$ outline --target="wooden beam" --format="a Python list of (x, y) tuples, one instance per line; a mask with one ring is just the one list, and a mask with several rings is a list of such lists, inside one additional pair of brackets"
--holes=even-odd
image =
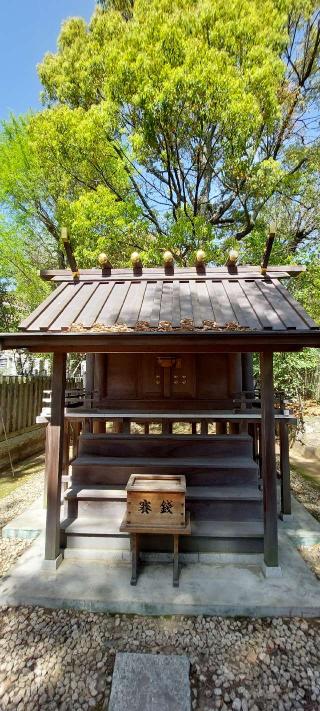
[(63, 465), (64, 427), (64, 411), (66, 368), (66, 353), (59, 353), (53, 355), (52, 388), (51, 413), (51, 421), (48, 427), (46, 458), (47, 488), (47, 508), (46, 523), (45, 556), (45, 560), (57, 560), (60, 553), (60, 517), (61, 495), (61, 480)]
[(270, 567), (278, 567), (278, 540), (277, 517), (276, 461), (275, 452), (275, 427), (274, 404), (273, 367), (273, 354), (269, 352), (260, 352), (261, 401), (262, 417), (261, 421), (262, 431), (262, 467), (263, 489), (264, 515), (264, 558), (265, 566)]
[(280, 461), (281, 483), (281, 517), (290, 516), (291, 514), (291, 501), (290, 478), (289, 442), (288, 429), (288, 424), (280, 420), (279, 424), (280, 446)]
[(27, 348), (33, 352), (78, 352), (85, 353), (92, 352), (119, 353), (123, 352), (158, 353), (171, 353), (242, 352), (257, 352), (269, 349), (273, 352), (282, 352), (300, 350), (304, 347), (320, 347), (320, 330), (297, 330), (288, 331), (214, 332), (208, 336), (208, 332), (172, 333), (161, 332), (139, 333), (130, 332), (126, 334), (120, 333), (85, 332), (81, 333), (66, 332), (56, 333), (32, 333), (28, 332), (0, 334), (0, 343), (4, 350), (15, 348)]
[[(304, 265), (292, 265), (270, 265), (270, 273), (295, 276), (307, 270)], [(261, 271), (260, 266), (250, 265), (236, 266), (232, 273), (237, 274), (241, 276), (246, 275), (257, 278), (261, 275)], [(216, 276), (221, 277), (230, 278), (230, 270), (228, 266), (212, 267), (206, 266), (203, 272), (204, 275), (210, 278)], [(142, 268), (141, 273), (137, 274), (138, 281), (142, 276), (145, 278), (165, 278), (165, 271), (163, 267), (156, 267), (152, 268)], [(187, 278), (189, 277), (200, 278), (196, 267), (174, 267), (174, 278)], [(56, 277), (63, 280), (69, 273), (66, 269), (54, 269), (50, 270), (40, 270), (40, 277), (45, 280), (51, 280)], [(133, 281), (135, 276), (133, 270), (125, 268), (112, 269), (108, 279), (112, 278), (119, 279), (119, 277), (132, 279)], [(81, 269), (81, 278), (86, 277), (98, 277), (101, 281), (101, 268)]]

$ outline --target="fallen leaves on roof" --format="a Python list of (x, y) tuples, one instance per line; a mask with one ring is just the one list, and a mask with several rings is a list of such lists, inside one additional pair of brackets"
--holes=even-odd
[(208, 331), (212, 332), (237, 331), (247, 331), (254, 330), (231, 321), (224, 324), (218, 324), (217, 322), (209, 320), (203, 320), (201, 327), (195, 325), (192, 319), (181, 319), (180, 325), (176, 326), (169, 321), (160, 321), (157, 326), (150, 325), (149, 321), (137, 321), (133, 328), (124, 323), (120, 323), (112, 325), (108, 325), (98, 322), (89, 327), (81, 323), (72, 323), (68, 330), (72, 332), (79, 333), (87, 332), (96, 333), (104, 332), (105, 333), (151, 332), (199, 332)]

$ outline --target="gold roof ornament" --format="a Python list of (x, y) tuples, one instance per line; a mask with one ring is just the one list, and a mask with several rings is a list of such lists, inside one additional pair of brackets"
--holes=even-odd
[(133, 251), (135, 252), (132, 252), (131, 257), (130, 257), (133, 268), (141, 266), (141, 264), (142, 264), (140, 255), (137, 251)]
[(227, 264), (230, 265), (235, 266), (238, 260), (239, 254), (238, 250), (237, 250), (233, 248), (229, 251)]
[(206, 254), (204, 250), (200, 249), (196, 251), (196, 265), (199, 266), (204, 266), (206, 262)]
[(111, 267), (111, 265), (108, 256), (104, 253), (100, 253), (98, 257), (98, 262), (99, 264), (102, 268)]
[(171, 251), (167, 250), (166, 250), (163, 255), (163, 259), (165, 267), (168, 267), (173, 265), (174, 259)]

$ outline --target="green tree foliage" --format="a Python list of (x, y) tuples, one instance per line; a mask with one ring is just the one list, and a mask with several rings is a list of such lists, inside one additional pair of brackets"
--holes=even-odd
[[(320, 361), (319, 350), (312, 348), (306, 348), (302, 351), (297, 353), (293, 352), (281, 353), (274, 353), (274, 386), (277, 393), (282, 392), (289, 401), (299, 405), (299, 400), (304, 401), (310, 399), (320, 401)], [(254, 360), (254, 374), (257, 387), (260, 387), (260, 369), (258, 356), (255, 353)], [(300, 416), (303, 414), (299, 406)]]
[(15, 307), (16, 305), (11, 293), (8, 289), (5, 281), (0, 280), (0, 331), (4, 332), (8, 332), (15, 329), (18, 325), (19, 322), (17, 318), (17, 311)]
[[(123, 217), (130, 233), (133, 204), (136, 210), (133, 220), (140, 236), (144, 229), (155, 238), (147, 243), (147, 259), (156, 260), (164, 245), (171, 245), (177, 259), (183, 263), (192, 258), (193, 249), (206, 242), (210, 258), (216, 259), (221, 244), (232, 235), (239, 241), (251, 233), (259, 235), (259, 228), (266, 220), (266, 208), (275, 212), (280, 208), (290, 212), (290, 234), (287, 240), (290, 253), (314, 238), (318, 227), (318, 156), (315, 148), (314, 123), (318, 92), (319, 20), (316, 4), (305, 0), (225, 2), (221, 0), (182, 0), (172, 3), (167, 0), (106, 0), (95, 13), (89, 25), (77, 17), (67, 21), (62, 29), (56, 54), (48, 54), (38, 68), (49, 113), (61, 108), (81, 119), (85, 113), (88, 133), (95, 134), (97, 120), (104, 150), (101, 154), (99, 140), (96, 157), (98, 168), (104, 170), (108, 155), (117, 161), (116, 180), (107, 185), (101, 199), (110, 202), (100, 229), (112, 232), (111, 203), (119, 210), (118, 202), (131, 200), (130, 209)], [(89, 186), (84, 199), (75, 207), (73, 231), (78, 235), (78, 220), (88, 228), (87, 218), (93, 223), (98, 216), (94, 206), (91, 217), (90, 205), (97, 197)], [(127, 181), (117, 181), (120, 172), (127, 174)], [(77, 165), (74, 176), (82, 178)], [(300, 199), (301, 209), (294, 211)]]
[(33, 246), (34, 251), (40, 252), (42, 263), (53, 261), (63, 264), (63, 258), (59, 245), (58, 206), (59, 195), (63, 189), (61, 170), (58, 179), (54, 180), (57, 169), (52, 167), (49, 173), (45, 171), (38, 147), (32, 139), (29, 118), (16, 118), (12, 116), (9, 121), (3, 124), (2, 131), (0, 135), (0, 202), (4, 207), (0, 229), (1, 236), (4, 220), (7, 227), (6, 239), (14, 224), (17, 233), (21, 235), (23, 241)]
[(271, 261), (309, 260), (311, 253), (316, 272), (316, 243), (319, 227), (319, 152), (316, 133), (316, 116), (319, 93), (319, 13), (315, 2), (305, 0), (236, 0), (230, 3), (219, 0), (106, 0), (99, 2), (89, 24), (79, 17), (66, 20), (59, 35), (57, 52), (46, 55), (38, 70), (43, 86), (44, 109), (37, 114), (5, 123), (0, 140), (0, 195), (7, 231), (19, 235), (23, 254), (31, 256), (32, 265), (64, 265), (59, 230), (64, 223), (71, 233), (77, 258), (83, 267), (94, 263), (99, 252), (105, 250), (116, 265), (125, 265), (133, 248), (141, 251), (146, 265), (160, 262), (163, 248), (170, 247), (181, 265), (192, 261), (195, 248), (205, 246), (209, 260), (223, 263), (227, 247), (240, 243), (241, 260), (260, 262), (268, 220), (277, 218), (279, 236)]
[(93, 106), (87, 109), (80, 107), (73, 109), (60, 105), (44, 111), (33, 118), (29, 125), (29, 133), (36, 151), (41, 158), (42, 169), (46, 175), (51, 176), (48, 180), (58, 187), (59, 192), (56, 203), (56, 215), (59, 223), (67, 225), (74, 238), (77, 256), (83, 266), (90, 265), (100, 252), (106, 249), (110, 257), (120, 264), (124, 263), (132, 249), (144, 250), (146, 245), (147, 223), (132, 191), (128, 175), (117, 155), (113, 143), (106, 140), (106, 132), (115, 130), (105, 105)]
[[(213, 263), (224, 263), (228, 247), (239, 245), (241, 263), (260, 263), (269, 220), (277, 221), (278, 235), (270, 261), (275, 262), (300, 261), (308, 265), (308, 273), (290, 282), (290, 289), (317, 320), (320, 316), (319, 220), (319, 176), (320, 156), (318, 134), (320, 11), (313, 0), (172, 0), (100, 0), (89, 24), (80, 18), (71, 18), (63, 24), (56, 53), (47, 54), (38, 69), (43, 88), (43, 111), (7, 121), (0, 132), (0, 285), (0, 327), (8, 331), (43, 298), (49, 287), (38, 279), (37, 268), (66, 265), (60, 239), (61, 225), (67, 225), (81, 267), (93, 265), (100, 251), (106, 251), (116, 266), (127, 265), (131, 251), (140, 250), (145, 264), (159, 264), (163, 248), (171, 248), (179, 264), (191, 263), (195, 249), (202, 246)], [(313, 377), (317, 361), (313, 351), (276, 357), (276, 386), (289, 389), (293, 364), (300, 384)]]

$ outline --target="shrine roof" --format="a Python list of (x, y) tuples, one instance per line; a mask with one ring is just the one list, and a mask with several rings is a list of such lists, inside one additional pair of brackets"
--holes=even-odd
[(67, 270), (51, 270), (42, 272), (41, 277), (56, 284), (56, 289), (20, 324), (20, 329), (26, 334), (60, 334), (64, 333), (89, 334), (127, 332), (201, 332), (242, 331), (259, 332), (316, 331), (319, 327), (282, 284), (280, 280), (301, 272), (304, 267), (286, 266), (270, 266), (266, 275), (261, 274), (260, 268), (252, 266), (227, 267), (131, 269), (81, 270), (77, 279)]

